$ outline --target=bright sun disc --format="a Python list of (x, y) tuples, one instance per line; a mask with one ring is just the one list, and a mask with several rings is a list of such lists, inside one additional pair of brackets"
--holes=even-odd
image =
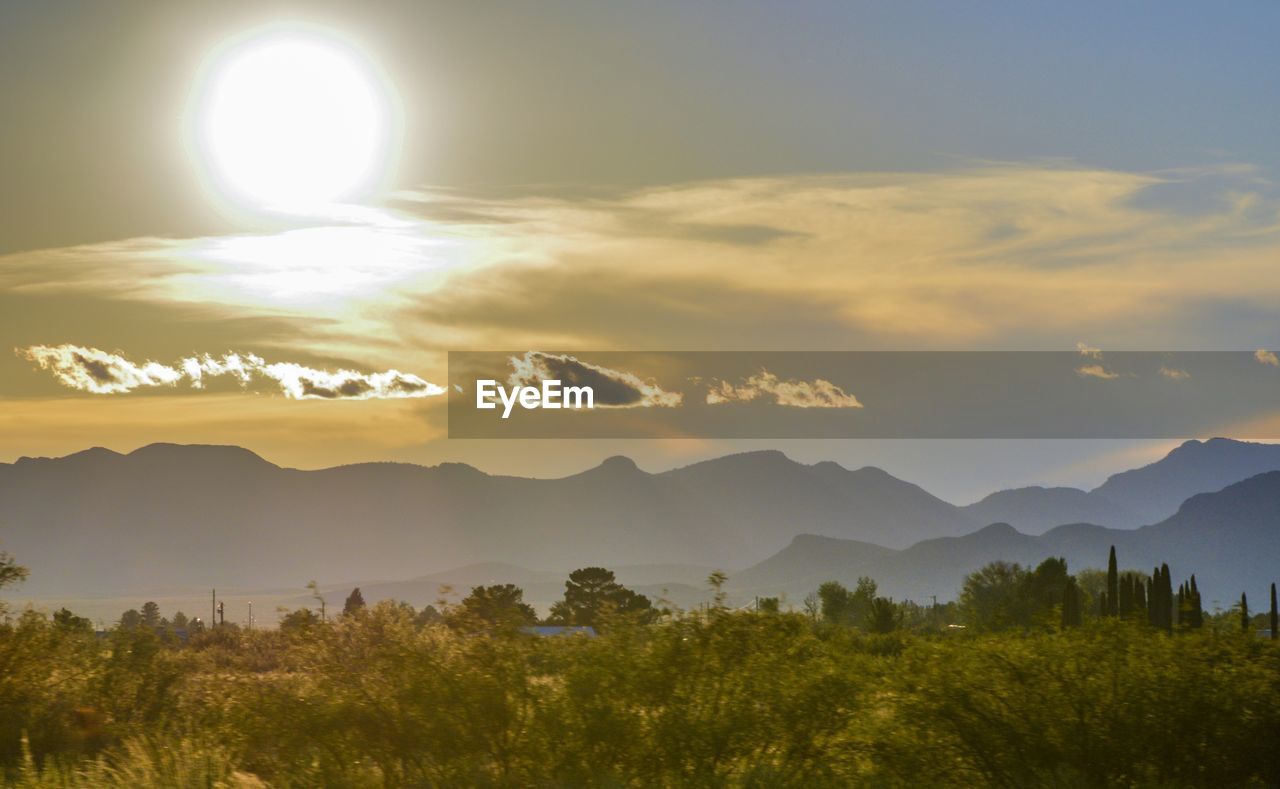
[(319, 35), (276, 33), (259, 36), (233, 49), (215, 62), (199, 103), (196, 130), (202, 161), (220, 190), (238, 202), (261, 208), (297, 209), (326, 204), (353, 196), (374, 186), (386, 163), (390, 132), (386, 98), (374, 73), (351, 48)]

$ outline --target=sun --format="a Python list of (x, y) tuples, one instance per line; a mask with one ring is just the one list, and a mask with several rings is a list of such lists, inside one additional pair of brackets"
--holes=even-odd
[(291, 211), (306, 210), (357, 197), (376, 187), (386, 173), (392, 138), (392, 121), (387, 88), (365, 57), (335, 37), (312, 31), (274, 31), (245, 38), (213, 58), (197, 96), (193, 131), (200, 164), (219, 193), (245, 207)]

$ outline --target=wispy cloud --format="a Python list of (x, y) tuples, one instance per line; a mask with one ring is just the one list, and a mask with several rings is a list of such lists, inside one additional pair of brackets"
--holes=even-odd
[(425, 397), (443, 394), (442, 388), (417, 376), (395, 370), (367, 373), (346, 369), (322, 370), (291, 362), (269, 362), (254, 354), (229, 353), (216, 357), (210, 354), (183, 358), (171, 365), (148, 360), (140, 364), (118, 354), (91, 347), (64, 344), (56, 346), (37, 345), (15, 350), (17, 354), (51, 373), (59, 383), (70, 388), (95, 394), (120, 394), (143, 388), (173, 386), (185, 381), (194, 389), (203, 389), (208, 378), (231, 377), (244, 386), (258, 380), (270, 381), (289, 399), (380, 399)]
[(751, 376), (736, 384), (726, 381), (718, 381), (707, 392), (706, 403), (711, 405), (769, 399), (776, 405), (801, 408), (862, 408), (863, 406), (853, 394), (846, 392), (838, 386), (824, 379), (810, 381), (790, 379), (784, 380), (762, 368), (759, 373)]
[(1259, 349), (1254, 352), (1254, 358), (1261, 364), (1269, 366), (1280, 367), (1280, 359), (1275, 352), (1263, 349)]
[(1078, 367), (1075, 371), (1079, 376), (1108, 380), (1119, 378), (1119, 374), (1108, 370), (1102, 364), (1089, 364)]
[(666, 391), (654, 381), (642, 379), (635, 374), (585, 362), (571, 356), (531, 351), (508, 360), (513, 370), (507, 381), (512, 386), (538, 386), (542, 380), (559, 380), (566, 386), (589, 386), (593, 389), (595, 407), (631, 408), (636, 407), (674, 407), (682, 404), (682, 393)]
[(1085, 364), (1075, 369), (1078, 376), (1108, 380), (1119, 378), (1119, 374), (1109, 370), (1101, 363), (1104, 354), (1100, 348), (1090, 346), (1082, 341), (1077, 343), (1078, 354), (1099, 363)]
[(1187, 380), (1191, 378), (1191, 374), (1187, 371), (1181, 369), (1162, 366), (1159, 370), (1159, 374), (1164, 377), (1173, 380)]

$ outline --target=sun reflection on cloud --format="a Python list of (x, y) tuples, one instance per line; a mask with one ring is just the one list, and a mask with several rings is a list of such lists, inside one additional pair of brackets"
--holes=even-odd
[(186, 253), (196, 259), (218, 264), (217, 277), (200, 276), (199, 289), (206, 291), (238, 291), (244, 295), (276, 302), (313, 305), (383, 294), (390, 288), (409, 279), (424, 276), (449, 267), (457, 258), (461, 245), (455, 241), (425, 237), (388, 228), (367, 226), (329, 226), (297, 229), (268, 235), (249, 235), (210, 239)]

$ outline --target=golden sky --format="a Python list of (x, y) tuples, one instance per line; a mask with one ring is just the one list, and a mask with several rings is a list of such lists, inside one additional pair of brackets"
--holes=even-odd
[[(125, 450), (153, 441), (235, 443), (282, 463), (310, 467), (381, 458), (433, 461), (461, 457), (498, 471), (563, 473), (630, 445), (551, 444), (552, 462), (538, 448), (446, 443), (442, 396), (419, 396), (444, 383), (447, 350), (1072, 349), (1081, 340), (1110, 349), (1249, 349), (1276, 346), (1280, 209), (1269, 175), (1271, 153), (1243, 138), (1210, 153), (1202, 137), (1164, 144), (1158, 161), (1135, 136), (1117, 137), (1105, 156), (1028, 122), (1025, 138), (995, 145), (982, 110), (931, 98), (935, 118), (916, 118), (900, 106), (904, 97), (931, 93), (936, 71), (881, 55), (882, 78), (836, 58), (839, 43), (808, 27), (751, 54), (759, 31), (778, 20), (752, 4), (721, 41), (697, 50), (694, 33), (713, 21), (671, 8), (666, 18), (635, 10), (629, 34), (590, 11), (566, 28), (567, 6), (508, 18), (387, 3), (363, 18), (311, 11), (299, 29), (322, 26), (372, 65), (395, 102), (393, 170), (368, 192), (294, 213), (261, 213), (217, 193), (184, 131), (196, 87), (229, 41), (293, 24), (284, 11), (264, 16), (241, 3), (128, 13), (98, 28), (51, 12), (9, 10), (8, 30), (47, 35), (42, 53), (14, 40), (31, 77), (0, 94), (20, 123), (0, 137), (13, 172), (2, 198), (15, 227), (0, 259), (0, 388), (0, 461), (102, 445)], [(137, 366), (202, 367), (204, 379), (153, 377), (125, 392), (93, 393), (69, 387), (26, 349), (90, 348)], [(1022, 54), (1043, 95), (1016, 102), (1025, 87), (994, 76), (985, 90), (1001, 95), (989, 111), (1013, 129), (1019, 112), (1054, 113), (1054, 89), (1075, 103), (1048, 59)], [(735, 448), (728, 443), (647, 444), (636, 451), (660, 465)], [(799, 49), (849, 77), (857, 98), (800, 64)], [(1123, 97), (1100, 87), (1094, 118), (1126, 119)], [(961, 52), (955, 78), (979, 84), (985, 65)], [(930, 128), (952, 126), (952, 139), (908, 138), (893, 127)], [(867, 11), (884, 31), (907, 24)], [(1020, 20), (1046, 37), (1051, 19)], [(250, 367), (226, 370), (229, 353)]]

